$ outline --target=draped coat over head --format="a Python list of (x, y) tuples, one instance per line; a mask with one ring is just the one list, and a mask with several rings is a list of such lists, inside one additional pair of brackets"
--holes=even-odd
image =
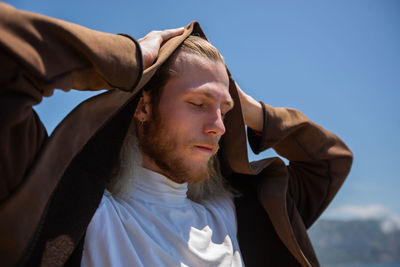
[[(0, 3), (0, 244), (0, 261), (4, 266), (29, 264), (46, 266), (79, 265), (85, 231), (102, 197), (105, 187), (109, 181), (127, 130), (132, 120), (140, 90), (188, 35), (195, 34), (206, 38), (198, 23), (193, 22), (186, 26), (184, 34), (169, 40), (161, 48), (158, 58), (151, 67), (143, 71), (141, 50), (136, 40), (126, 35), (117, 35), (99, 32), (74, 24), (28, 12), (19, 11), (4, 3)], [(236, 104), (225, 118), (226, 134), (221, 138), (218, 156), (222, 164), (224, 176), (243, 194), (235, 200), (238, 222), (238, 239), (245, 264), (249, 266), (297, 266), (319, 266), (306, 231), (319, 216), (335, 195), (350, 170), (352, 154), (343, 142), (332, 133), (311, 122), (301, 113), (293, 109), (277, 108), (264, 104), (264, 127), (261, 137), (249, 128), (247, 133), (250, 144), (255, 153), (270, 148), (291, 161), (288, 167), (280, 158), (271, 158), (249, 163), (246, 142), (246, 133), (236, 86), (230, 74), (230, 95)], [(40, 102), (44, 96), (50, 96), (55, 88), (63, 89), (92, 90), (108, 89), (104, 93), (89, 99), (77, 106), (57, 127), (49, 137), (32, 107)]]

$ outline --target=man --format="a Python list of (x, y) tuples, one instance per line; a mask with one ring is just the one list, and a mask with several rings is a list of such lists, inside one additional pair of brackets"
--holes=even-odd
[[(318, 217), (335, 195), (349, 171), (352, 158), (351, 152), (336, 136), (311, 122), (297, 110), (276, 108), (257, 102), (239, 89), (230, 76), (219, 53), (193, 52), (193, 48), (208, 45), (191, 34), (205, 36), (196, 22), (181, 30), (151, 33), (138, 42), (128, 37), (101, 33), (75, 25), (34, 14), (18, 11), (2, 3), (1, 10), (1, 113), (1, 157), (2, 167), (1, 180), (4, 185), (0, 209), (0, 258), (5, 264), (56, 265), (156, 265), (190, 265), (307, 266), (317, 266), (318, 262), (305, 232)], [(75, 109), (48, 138), (39, 120), (31, 108), (44, 95), (50, 95), (54, 88), (69, 89), (117, 89), (89, 100)], [(248, 164), (243, 119), (248, 126), (249, 142), (256, 153), (271, 147), (291, 161), (287, 167), (278, 157)], [(214, 186), (205, 186), (221, 174), (225, 177)], [(138, 152), (128, 148), (128, 143), (135, 143), (137, 135)], [(186, 199), (186, 189), (189, 185), (194, 193)], [(158, 53), (160, 44), (174, 36), (164, 44)]]
[[(83, 265), (94, 266), (176, 266), (182, 264), (189, 266), (242, 266), (239, 247), (236, 237), (234, 206), (228, 190), (224, 186), (224, 179), (213, 169), (213, 175), (209, 178), (209, 163), (213, 155), (217, 153), (219, 140), (225, 132), (223, 119), (233, 107), (234, 103), (229, 93), (229, 79), (222, 56), (205, 39), (190, 35), (160, 69), (146, 87), (136, 109), (134, 127), (137, 131), (139, 151), (135, 152), (135, 140), (128, 140), (134, 145), (124, 144), (125, 152), (122, 156), (124, 163), (116, 182), (120, 193), (104, 197), (91, 222), (87, 231), (83, 257)], [(259, 128), (262, 129), (262, 109), (260, 103), (256, 102), (259, 109)], [(139, 153), (141, 157), (137, 159), (132, 153)], [(134, 133), (128, 138), (133, 139)]]

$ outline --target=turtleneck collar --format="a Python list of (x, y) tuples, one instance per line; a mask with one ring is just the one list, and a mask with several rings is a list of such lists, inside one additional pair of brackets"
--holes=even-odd
[(188, 183), (184, 183), (180, 184), (173, 181), (163, 175), (145, 168), (138, 166), (135, 172), (135, 176), (130, 184), (129, 192), (128, 197), (135, 200), (167, 206), (174, 206), (186, 204), (188, 203), (187, 194), (188, 187)]

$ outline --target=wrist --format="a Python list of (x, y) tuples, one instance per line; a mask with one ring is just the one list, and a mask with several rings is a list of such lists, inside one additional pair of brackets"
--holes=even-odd
[(263, 113), (262, 104), (254, 99), (254, 98), (246, 94), (245, 96), (244, 94), (242, 100), (241, 98), (242, 104), (242, 109), (244, 120), (246, 125), (252, 129), (259, 132), (262, 132), (263, 128)]

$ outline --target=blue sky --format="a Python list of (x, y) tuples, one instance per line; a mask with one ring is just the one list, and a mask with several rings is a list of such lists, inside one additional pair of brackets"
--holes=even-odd
[[(374, 207), (380, 207), (388, 213), (400, 214), (400, 176), (398, 172), (400, 143), (398, 139), (400, 128), (400, 32), (400, 2), (395, 0), (283, 1), (246, 1), (222, 0), (184, 1), (180, 0), (114, 1), (76, 1), (15, 0), (7, 1), (16, 7), (63, 19), (98, 30), (114, 33), (125, 32), (139, 39), (149, 31), (186, 25), (193, 20), (199, 21), (210, 41), (221, 51), (233, 75), (243, 89), (257, 99), (275, 106), (293, 107), (302, 111), (313, 120), (339, 135), (356, 154), (353, 168), (347, 181), (327, 212), (327, 216), (336, 217), (346, 216), (343, 210), (352, 210), (354, 214), (346, 214), (358, 216), (354, 209), (375, 211)], [(78, 103), (92, 94), (72, 91), (68, 93), (58, 92), (36, 108), (49, 131)], [(252, 159), (269, 156), (271, 151), (258, 156), (251, 155)]]

